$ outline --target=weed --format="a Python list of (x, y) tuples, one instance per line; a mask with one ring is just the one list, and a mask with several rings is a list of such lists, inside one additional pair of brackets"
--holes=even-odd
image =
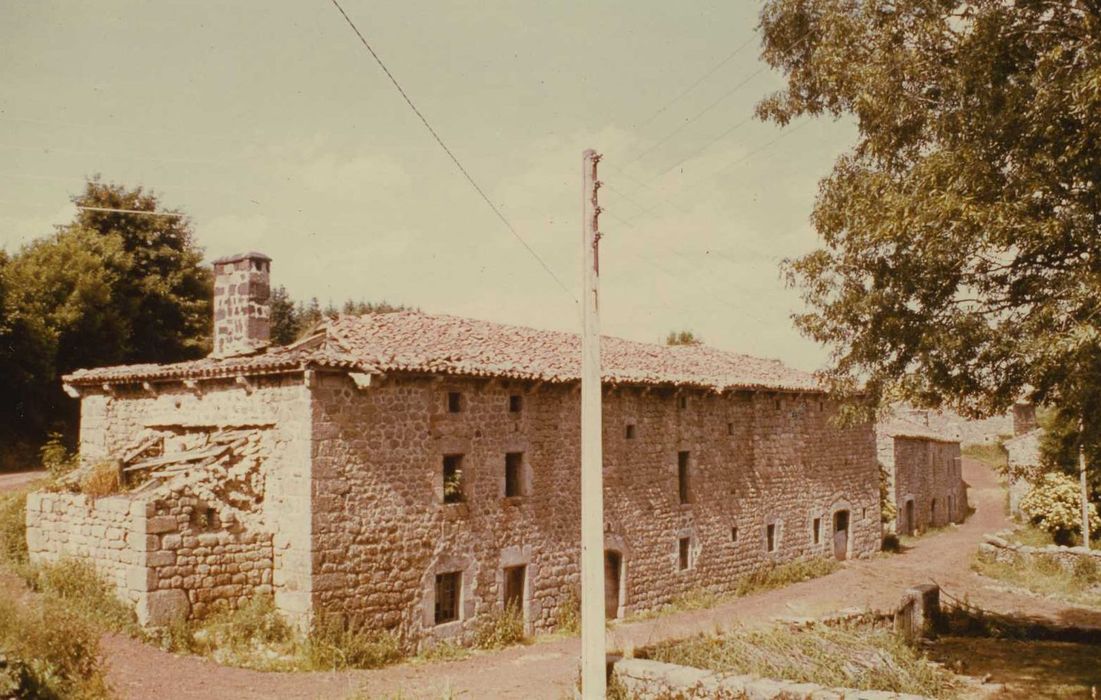
[(310, 668), (317, 670), (337, 670), (347, 668), (358, 668), (365, 669), (378, 668), (398, 662), (404, 657), (400, 639), (394, 632), (371, 630), (349, 625), (342, 615), (324, 615), (317, 618), (305, 646), (305, 656)]
[(497, 649), (526, 641), (524, 626), (523, 614), (519, 605), (511, 604), (499, 610), (495, 609), (490, 611), (484, 612), (478, 617), (474, 642), (477, 647), (484, 649)]
[(780, 627), (767, 630), (738, 631), (717, 635), (702, 635), (685, 640), (665, 642), (639, 652), (639, 656), (665, 662), (724, 672), (755, 675), (763, 677), (818, 684), (826, 686), (911, 693), (932, 697), (950, 697), (952, 689), (952, 676), (897, 639), (890, 630), (866, 625), (854, 626), (819, 626), (803, 629)]
[(560, 633), (570, 635), (577, 635), (580, 631), (580, 596), (578, 590), (571, 588), (568, 592), (565, 599), (558, 607), (556, 615), (556, 630)]
[(418, 661), (432, 662), (453, 661), (468, 658), (473, 652), (468, 648), (449, 640), (438, 642), (422, 650), (414, 659)]
[(118, 465), (110, 461), (103, 461), (92, 466), (83, 477), (80, 482), (80, 492), (95, 498), (106, 496), (120, 492), (122, 487)]
[(1096, 607), (1101, 607), (1101, 577), (1098, 573), (1096, 564), (1081, 557), (1078, 562), (1070, 572), (1064, 569), (1055, 558), (1047, 555), (1021, 557), (1012, 564), (997, 561), (980, 553), (975, 556), (972, 562), (972, 569), (982, 575), (1025, 588), (1035, 593), (1049, 596), (1072, 603)]
[(63, 559), (55, 563), (38, 563), (25, 567), (21, 572), (30, 588), (98, 629), (130, 634), (139, 634), (136, 618), (130, 607), (117, 598), (114, 587), (101, 576), (90, 563), (74, 559)]
[(51, 433), (47, 441), (39, 450), (42, 467), (47, 470), (51, 479), (55, 481), (75, 469), (79, 462), (78, 457), (65, 446), (62, 437), (59, 433)]
[(26, 491), (22, 491), (0, 495), (0, 564), (18, 568), (27, 564), (28, 554), (26, 536)]

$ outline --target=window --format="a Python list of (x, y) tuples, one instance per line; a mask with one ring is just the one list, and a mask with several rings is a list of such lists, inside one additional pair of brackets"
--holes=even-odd
[(727, 425), (727, 435), (732, 436), (735, 434), (735, 430), (734, 423), (732, 422), (728, 422)]
[(690, 537), (679, 538), (679, 560), (678, 562), (679, 570), (685, 570), (689, 568), (690, 564)]
[(509, 413), (521, 413), (523, 406), (523, 397), (520, 395), (510, 395), (509, 400)]
[(448, 573), (437, 574), (435, 592), (435, 611), (434, 620), (437, 625), (454, 621), (459, 619), (462, 579), (462, 572), (452, 572)]
[(678, 485), (679, 503), (684, 504), (689, 503), (689, 463), (690, 453), (686, 451), (682, 451), (678, 453)]
[(512, 609), (518, 612), (523, 612), (523, 602), (526, 567), (522, 565), (518, 566), (504, 568), (504, 598), (503, 602), (506, 610)]
[(682, 394), (677, 396), (677, 404), (679, 409), (686, 409), (688, 404), (688, 398), (686, 394)]
[(444, 504), (461, 503), (464, 499), (462, 485), (462, 465), (463, 455), (459, 454), (444, 455), (442, 465), (443, 487), (443, 500)]
[(776, 541), (775, 535), (776, 533), (776, 528), (775, 524), (768, 524), (766, 530), (766, 551), (771, 552), (775, 551)]
[(820, 544), (821, 519), (816, 517), (813, 521), (812, 530), (813, 544), (817, 545)]
[(738, 542), (738, 529), (735, 525), (731, 529), (731, 542)]
[(449, 392), (447, 404), (449, 413), (459, 413), (462, 409), (462, 395), (458, 392)]
[(505, 497), (518, 497), (523, 495), (522, 473), (524, 452), (514, 452), (505, 454)]
[(782, 407), (782, 400), (780, 399), (776, 399), (775, 402), (775, 409), (779, 411)]
[(625, 432), (625, 438), (629, 440), (631, 439), (635, 439), (636, 435), (636, 427), (634, 423), (630, 423), (626, 425)]

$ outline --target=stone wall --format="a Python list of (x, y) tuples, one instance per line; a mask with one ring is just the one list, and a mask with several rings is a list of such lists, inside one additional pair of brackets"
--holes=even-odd
[[(212, 553), (210, 546), (183, 547), (190, 563), (180, 566), (166, 565), (175, 588), (187, 581), (214, 579), (213, 588), (234, 585), (271, 586), (277, 607), (295, 624), (304, 629), (310, 621), (312, 573), (310, 451), (311, 446), (310, 389), (302, 374), (250, 378), (241, 383), (232, 378), (203, 380), (192, 389), (179, 382), (156, 383), (151, 391), (138, 385), (114, 386), (110, 393), (96, 389), (83, 389), (81, 408), (80, 450), (82, 462), (89, 463), (122, 453), (147, 428), (205, 430), (227, 425), (265, 426), (267, 462), (263, 514), (264, 528), (251, 528), (243, 540), (221, 542), (222, 553), (243, 557), (252, 568), (248, 573), (225, 569), (212, 576), (211, 569), (200, 570), (200, 558)], [(272, 566), (256, 570), (264, 549), (271, 552)], [(186, 514), (172, 504), (165, 513), (181, 519)], [(197, 599), (191, 601), (201, 609), (206, 601)], [(160, 559), (172, 559), (165, 553)], [(265, 570), (268, 574), (250, 573)]]
[(217, 519), (195, 499), (186, 497), (154, 502), (123, 495), (93, 499), (82, 494), (36, 492), (27, 496), (27, 539), (31, 562), (55, 562), (67, 558), (89, 561), (114, 586), (120, 598), (135, 605), (141, 624), (160, 625), (176, 619), (204, 613), (216, 600), (236, 605), (256, 593), (271, 593), (272, 548), (270, 535), (249, 533)]
[(894, 437), (884, 436), (880, 441), (879, 451), (880, 459), (891, 474), (889, 496), (897, 509), (896, 519), (887, 528), (900, 534), (911, 534), (965, 520), (968, 508), (966, 486), (962, 478), (960, 444), (919, 438), (899, 436)]
[[(560, 609), (576, 594), (579, 570), (579, 393), (576, 385), (539, 385), (485, 380), (394, 376), (361, 390), (344, 375), (324, 375), (314, 387), (313, 601), (318, 612), (341, 612), (379, 628), (397, 629), (414, 639), (456, 636), (470, 631), (477, 615), (503, 606), (505, 567), (524, 566), (523, 608), (530, 630), (553, 629)], [(846, 510), (849, 520), (848, 556), (867, 556), (878, 549), (881, 535), (874, 437), (869, 424), (841, 430), (830, 423), (836, 406), (815, 395), (740, 392), (728, 395), (621, 388), (604, 391), (606, 548), (622, 559), (617, 615), (653, 608), (694, 590), (732, 591), (739, 578), (763, 566), (804, 558), (833, 556), (833, 516)], [(437, 625), (434, 618), (436, 576), (455, 572), (461, 577), (460, 620)], [(462, 503), (444, 503), (443, 456), (462, 454)], [(505, 454), (522, 453), (521, 496), (505, 496)], [(688, 503), (680, 503), (678, 477), (680, 452), (686, 452)], [(687, 567), (681, 568), (680, 539), (688, 541)], [(448, 394), (458, 393), (458, 412), (449, 411)], [(769, 525), (773, 534), (773, 551), (767, 551)]]
[(1006, 539), (1011, 533), (984, 536), (984, 541), (979, 547), (979, 555), (989, 560), (1014, 566), (1021, 566), (1030, 560), (1045, 560), (1055, 563), (1068, 573), (1079, 572), (1090, 568), (1094, 571), (1101, 571), (1101, 550), (1053, 545), (1038, 547), (1016, 544)]
[(628, 697), (643, 700), (655, 700), (669, 698), (709, 700), (740, 700), (746, 698), (757, 700), (841, 700), (858, 698), (864, 700), (921, 700), (922, 696), (883, 691), (873, 691), (842, 688), (829, 688), (816, 684), (767, 679), (755, 676), (713, 672), (695, 668), (642, 659), (623, 659), (615, 662), (612, 672), (612, 680), (624, 688)]

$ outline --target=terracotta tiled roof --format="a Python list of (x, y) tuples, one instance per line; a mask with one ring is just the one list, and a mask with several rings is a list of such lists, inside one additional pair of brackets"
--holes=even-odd
[[(210, 376), (269, 371), (318, 363), (323, 352), (333, 365), (369, 372), (415, 372), (483, 376), (558, 382), (576, 381), (580, 375), (580, 339), (578, 335), (449, 316), (407, 311), (401, 312), (339, 317), (320, 328), (321, 341), (317, 348), (277, 349), (248, 358), (208, 359), (174, 365), (112, 368), (79, 372), (66, 379), (72, 383), (92, 383), (116, 380), (142, 380), (180, 376)], [(786, 367), (778, 361), (751, 357), (702, 346), (668, 346), (604, 337), (602, 341), (603, 378), (610, 383), (695, 386), (719, 391), (735, 388), (822, 391), (813, 375)]]
[(890, 417), (877, 423), (876, 428), (877, 433), (891, 437), (898, 437), (922, 439), (939, 442), (952, 443), (959, 442), (958, 438), (948, 436), (929, 427), (898, 417)]

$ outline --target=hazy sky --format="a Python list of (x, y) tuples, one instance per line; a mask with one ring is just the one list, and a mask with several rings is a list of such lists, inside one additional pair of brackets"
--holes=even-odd
[[(208, 258), (255, 248), (273, 257), (273, 278), (297, 298), (391, 300), (434, 311), (558, 329), (577, 328), (578, 307), (482, 202), (418, 121), (328, 0), (229, 2), (23, 2), (0, 0), (0, 245), (10, 251), (73, 217), (70, 199), (88, 175), (157, 191), (166, 204), (189, 212)], [(818, 181), (855, 138), (852, 125), (821, 120), (781, 129), (749, 119), (755, 103), (782, 83), (758, 60), (757, 2), (450, 2), (342, 0), (343, 6), (440, 134), (516, 228), (575, 294), (579, 286), (581, 152), (589, 146), (602, 153), (602, 320), (605, 333), (654, 342), (673, 329), (690, 328), (712, 345), (817, 368), (826, 354), (794, 331), (789, 318), (800, 302), (779, 277), (778, 262), (817, 245), (808, 221)], [(745, 46), (691, 91), (682, 94), (740, 46)]]

